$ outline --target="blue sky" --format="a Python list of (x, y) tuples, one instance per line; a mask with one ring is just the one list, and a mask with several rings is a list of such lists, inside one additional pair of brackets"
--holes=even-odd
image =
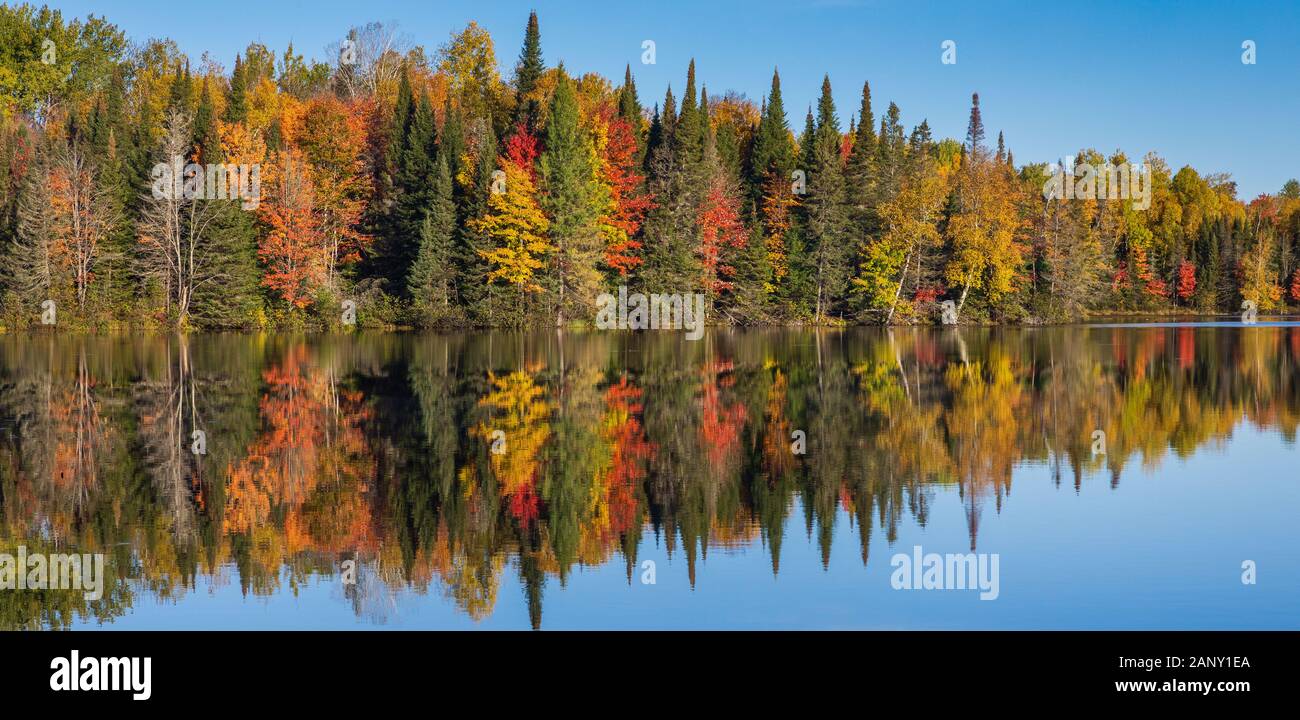
[[(609, 1), (425, 0), (421, 2), (310, 0), (181, 3), (152, 0), (53, 0), (50, 4), (70, 15), (103, 14), (134, 38), (171, 37), (196, 60), (207, 50), (229, 68), (236, 53), (254, 39), (278, 52), (291, 40), (299, 51), (322, 59), (351, 25), (394, 20), (411, 41), (432, 51), (472, 19), (492, 32), (506, 77), (515, 60), (529, 9), (538, 10), (545, 60), (582, 71), (597, 71), (617, 81), (630, 61), (644, 104), (659, 100), (669, 82), (680, 92), (691, 56), (711, 93), (735, 90), (758, 100), (768, 88), (772, 68), (779, 65), (791, 124), (798, 128), (825, 72), (830, 74), (842, 123), (856, 110), (862, 81), (870, 80), (878, 119), (890, 100), (898, 103), (908, 128), (926, 118), (939, 136), (962, 137), (972, 91), (978, 91), (991, 141), (1002, 129), (1019, 162), (1054, 160), (1084, 147), (1124, 150), (1132, 157), (1154, 149), (1176, 169), (1188, 163), (1203, 172), (1231, 172), (1243, 198), (1277, 190), (1289, 177), (1300, 176), (1300, 148), (1295, 119), (1300, 116), (1300, 2), (1203, 1), (1038, 3), (1024, 2), (936, 2), (880, 0), (677, 0)], [(656, 42), (657, 64), (642, 65), (640, 44), (648, 38)], [(941, 64), (941, 45), (947, 39), (957, 43), (957, 64)], [(1257, 64), (1242, 64), (1242, 42), (1256, 42)]]

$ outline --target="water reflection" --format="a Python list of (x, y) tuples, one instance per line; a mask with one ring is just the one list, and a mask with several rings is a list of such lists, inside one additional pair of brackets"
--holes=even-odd
[[(1175, 456), (1190, 459), (1202, 446), (1228, 443), (1244, 422), (1293, 442), (1300, 417), (1300, 327), (1185, 327), (715, 332), (692, 344), (673, 334), (617, 334), (306, 337), (221, 336), (97, 338), (32, 335), (0, 339), (0, 548), (105, 553), (112, 583), (94, 603), (71, 591), (0, 592), (0, 628), (65, 627), (82, 618), (108, 622), (132, 611), (142, 597), (168, 601), (194, 593), (202, 581), (236, 582), (244, 596), (274, 596), (341, 573), (346, 561), (356, 559), (357, 580), (341, 587), (356, 616), (379, 621), (395, 587), (446, 600), (472, 619), (488, 618), (503, 593), (521, 585), (532, 627), (541, 627), (547, 590), (566, 585), (575, 569), (621, 563), (631, 584), (647, 542), (685, 559), (691, 584), (710, 549), (764, 553), (779, 578), (785, 534), (802, 523), (828, 565), (838, 524), (852, 523), (862, 564), (889, 562), (871, 554), (882, 538), (892, 545), (905, 518), (926, 526), (936, 491), (960, 492), (970, 549), (979, 547), (981, 522), (1008, 504), (1015, 469), (1028, 462), (1045, 466), (1053, 483), (1067, 489), (1100, 480), (1113, 488)], [(1096, 430), (1105, 433), (1105, 454), (1093, 452)], [(204, 627), (199, 616), (181, 626)]]

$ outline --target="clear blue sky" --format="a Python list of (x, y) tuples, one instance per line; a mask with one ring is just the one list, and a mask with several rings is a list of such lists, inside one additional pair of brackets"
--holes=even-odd
[[(278, 52), (291, 40), (300, 52), (322, 59), (350, 26), (372, 21), (395, 21), (413, 42), (433, 51), (454, 31), (473, 19), (493, 33), (505, 77), (515, 62), (529, 9), (538, 10), (546, 62), (582, 71), (597, 71), (617, 82), (630, 61), (645, 105), (659, 100), (669, 82), (680, 92), (689, 58), (695, 57), (700, 79), (712, 93), (735, 89), (758, 101), (768, 87), (773, 66), (780, 66), (791, 124), (798, 128), (825, 72), (830, 74), (842, 123), (856, 110), (862, 80), (870, 80), (878, 119), (891, 99), (899, 104), (908, 128), (926, 118), (939, 136), (963, 137), (971, 91), (979, 91), (991, 141), (1002, 129), (1019, 162), (1055, 160), (1083, 147), (1124, 150), (1132, 157), (1155, 149), (1176, 169), (1187, 163), (1204, 172), (1231, 172), (1243, 198), (1277, 190), (1289, 177), (1300, 176), (1300, 92), (1300, 3), (1227, 1), (935, 2), (892, 0), (647, 0), (626, 3), (615, 0), (424, 0), (419, 2), (274, 0), (179, 3), (160, 0), (53, 0), (50, 4), (78, 17), (93, 12), (112, 19), (134, 40), (170, 36), (196, 61), (206, 49), (227, 66), (249, 41), (259, 40)], [(657, 42), (657, 64), (640, 65), (641, 43), (647, 38)], [(940, 44), (947, 39), (957, 43), (957, 65), (942, 65)], [(1257, 65), (1241, 63), (1243, 40), (1257, 43)]]

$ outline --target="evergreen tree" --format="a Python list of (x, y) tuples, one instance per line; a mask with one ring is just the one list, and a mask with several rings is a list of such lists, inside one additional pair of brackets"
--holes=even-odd
[(638, 164), (644, 166), (647, 149), (648, 139), (645, 132), (645, 122), (642, 115), (642, 109), (635, 84), (629, 65), (625, 66), (625, 76), (623, 85), (618, 90), (618, 116), (629, 124), (632, 130), (632, 134), (637, 144), (637, 150), (636, 159)]
[(536, 12), (531, 12), (528, 20), (524, 42), (515, 71), (515, 111), (512, 126), (523, 122), (530, 132), (535, 132), (540, 110), (535, 91), (545, 69), (541, 51), (539, 26)]
[(247, 95), (248, 91), (246, 73), (241, 57), (237, 54), (230, 82), (230, 94), (224, 114), (224, 120), (230, 123), (245, 122), (248, 114)]
[(891, 101), (884, 119), (882, 117), (877, 143), (876, 157), (873, 169), (875, 178), (872, 186), (873, 190), (871, 204), (878, 205), (889, 201), (897, 194), (902, 179), (905, 156), (905, 139), (898, 106)]
[(850, 206), (850, 222), (855, 231), (862, 236), (872, 235), (876, 229), (872, 210), (874, 205), (875, 162), (877, 158), (877, 138), (875, 132), (875, 121), (871, 103), (870, 85), (864, 82), (854, 139), (846, 170), (847, 189), (846, 198)]
[(136, 298), (137, 278), (132, 276), (131, 257), (136, 245), (133, 210), (135, 198), (130, 161), (134, 153), (131, 130), (126, 115), (125, 71), (118, 67), (97, 105), (89, 132), (93, 158), (99, 173), (99, 179), (106, 189), (105, 196), (113, 205), (107, 215), (117, 219), (116, 226), (109, 231), (105, 240), (104, 257), (99, 267), (104, 281), (99, 284), (104, 294), (102, 298), (103, 305), (116, 309), (119, 315), (137, 312), (131, 305)]
[(619, 116), (628, 122), (637, 131), (638, 137), (642, 126), (642, 111), (634, 79), (628, 63), (625, 68), (625, 75), (624, 82), (618, 93), (618, 100)]
[(973, 93), (972, 98), (972, 105), (969, 118), (965, 145), (968, 153), (975, 155), (977, 160), (985, 151), (983, 143), (985, 136), (985, 132), (980, 109), (978, 93)]
[(194, 153), (205, 164), (222, 162), (222, 157), (214, 105), (208, 80), (206, 77), (202, 85), (200, 100), (196, 113), (193, 127), (194, 143)]
[(650, 194), (656, 198), (656, 205), (646, 218), (644, 252), (645, 260), (640, 269), (639, 278), (642, 289), (648, 292), (683, 292), (699, 278), (699, 266), (692, 250), (696, 247), (695, 202), (700, 189), (689, 174), (689, 167), (675, 138), (683, 129), (675, 108), (675, 100), (670, 87), (666, 95), (663, 110), (652, 126), (647, 158)]
[(556, 326), (564, 325), (567, 317), (594, 317), (593, 307), (601, 280), (597, 268), (603, 249), (602, 237), (597, 227), (598, 209), (604, 206), (603, 189), (596, 181), (594, 148), (580, 124), (577, 98), (572, 82), (561, 66), (557, 85), (551, 104), (545, 139), (545, 149), (540, 160), (540, 173), (544, 195), (543, 206), (550, 220), (551, 243), (554, 248), (551, 266), (551, 281), (554, 292)]
[(182, 67), (178, 66), (169, 89), (168, 103), (167, 108), (169, 112), (180, 111), (190, 115), (193, 109), (193, 93), (192, 82), (188, 65)]
[(693, 59), (689, 63), (686, 87), (681, 100), (681, 110), (678, 116), (673, 137), (676, 154), (679, 161), (684, 167), (690, 167), (699, 162), (702, 150), (702, 143), (704, 128), (701, 109), (697, 104), (695, 63)]
[(390, 196), (399, 193), (398, 179), (404, 154), (406, 148), (411, 116), (415, 110), (415, 99), (408, 72), (402, 72), (397, 92), (394, 109), (387, 133), (388, 140), (385, 156), (385, 177), (383, 180), (384, 188)]
[(764, 185), (772, 174), (787, 180), (794, 167), (794, 147), (782, 99), (779, 72), (774, 70), (770, 92), (766, 99), (751, 153), (751, 185), (756, 202), (761, 202)]
[(445, 323), (454, 316), (454, 286), (456, 278), (453, 260), (456, 216), (449, 165), (445, 154), (440, 152), (437, 157), (430, 195), (430, 203), (419, 230), (419, 250), (407, 280), (407, 292), (413, 299), (421, 324), (431, 325)]
[(500, 302), (501, 294), (488, 278), (492, 268), (483, 255), (494, 247), (491, 237), (475, 227), (471, 220), (482, 217), (487, 210), (487, 202), (494, 173), (497, 169), (497, 141), (490, 123), (484, 118), (474, 120), (464, 131), (466, 138), (464, 155), (473, 163), (456, 170), (458, 230), (457, 249), (457, 269), (461, 302), (473, 322), (486, 325), (492, 325), (504, 321), (506, 313)]
[(805, 202), (805, 213), (809, 251), (814, 255), (815, 277), (814, 320), (820, 323), (828, 313), (838, 309), (848, 278), (849, 243), (844, 174), (841, 158), (841, 136), (828, 75), (823, 81), (816, 126), (811, 139), (808, 161), (808, 196)]
[(419, 250), (421, 229), (432, 201), (430, 180), (435, 172), (434, 158), (436, 154), (436, 131), (431, 103), (427, 95), (423, 95), (407, 119), (394, 189), (397, 196), (392, 231), (388, 248), (390, 267), (388, 277), (395, 292), (405, 291), (411, 267)]
[(816, 120), (810, 106), (806, 115), (805, 127), (798, 140), (798, 147), (797, 166), (806, 173), (815, 162), (814, 151), (814, 143), (816, 136)]
[(647, 138), (645, 162), (645, 169), (652, 178), (656, 172), (656, 165), (661, 164), (655, 160), (662, 155), (661, 148), (671, 150), (672, 137), (677, 123), (675, 99), (670, 84), (666, 92), (662, 110), (656, 107)]

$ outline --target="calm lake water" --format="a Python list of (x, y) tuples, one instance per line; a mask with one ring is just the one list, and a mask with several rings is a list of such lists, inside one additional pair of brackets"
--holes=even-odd
[[(315, 336), (0, 337), (0, 551), (104, 553), (108, 580), (103, 599), (90, 601), (78, 590), (0, 590), (0, 629), (53, 627), (131, 629), (316, 628), (1300, 628), (1300, 374), (1300, 325), (1264, 323), (1050, 328), (712, 332), (696, 343), (670, 332)], [(936, 589), (895, 589), (915, 554), (972, 555), (990, 574), (964, 582), (943, 565)], [(982, 599), (977, 579), (996, 580), (996, 599)]]

